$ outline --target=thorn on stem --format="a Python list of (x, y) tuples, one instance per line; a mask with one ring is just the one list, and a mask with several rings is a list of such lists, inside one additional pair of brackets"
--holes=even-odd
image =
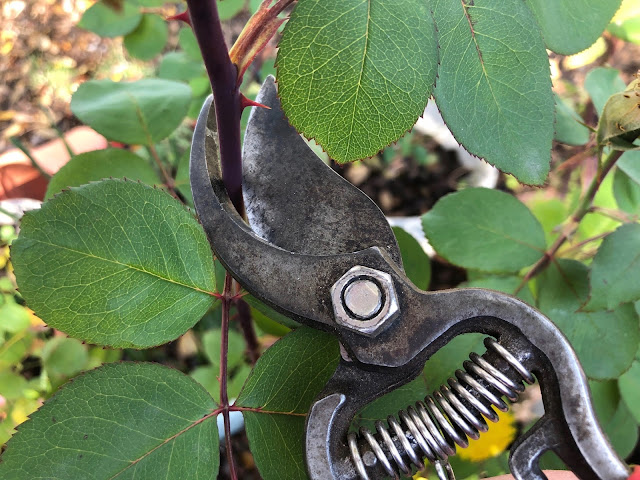
[(192, 26), (191, 21), (188, 10), (185, 10), (185, 11), (179, 14), (167, 17), (167, 20), (176, 20), (181, 21), (189, 25), (190, 26)]
[(241, 94), (241, 109), (244, 110), (244, 108), (249, 107), (259, 107), (269, 109), (271, 109), (271, 107), (262, 104), (248, 98), (243, 94)]

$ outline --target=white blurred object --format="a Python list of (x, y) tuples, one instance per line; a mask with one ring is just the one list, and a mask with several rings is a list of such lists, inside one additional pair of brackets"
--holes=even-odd
[[(238, 433), (244, 429), (244, 421), (243, 417), (242, 412), (238, 411), (230, 411), (229, 413), (230, 433), (232, 436)], [(223, 414), (221, 413), (217, 415), (217, 424), (219, 435), (219, 440), (223, 441), (225, 437), (224, 422)]]
[[(24, 213), (29, 210), (34, 210), (40, 208), (42, 202), (28, 198), (18, 198), (16, 199), (8, 199), (0, 201), (0, 225), (17, 225), (17, 219), (21, 218)], [(14, 218), (2, 212), (7, 212), (13, 215), (16, 218)]]
[(495, 188), (498, 179), (499, 171), (484, 161), (472, 155), (461, 146), (459, 144), (445, 124), (440, 114), (434, 101), (430, 100), (424, 112), (423, 117), (419, 118), (414, 128), (418, 132), (431, 137), (444, 148), (448, 150), (454, 150), (461, 165), (471, 171), (467, 178), (470, 185), (477, 187)]
[(400, 227), (415, 238), (428, 256), (431, 257), (435, 256), (435, 251), (426, 238), (422, 226), (422, 221), (420, 216), (409, 216), (405, 217), (386, 217), (387, 220), (392, 227)]

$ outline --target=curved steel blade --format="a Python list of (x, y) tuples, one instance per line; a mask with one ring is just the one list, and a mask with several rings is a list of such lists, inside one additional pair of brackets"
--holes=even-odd
[(265, 80), (256, 100), (272, 109), (254, 108), (251, 114), (244, 139), (243, 162), (243, 191), (248, 219), (253, 230), (264, 239), (288, 251), (316, 255), (324, 255), (355, 252), (374, 246), (384, 248), (398, 265), (402, 266), (400, 253), (393, 233), (383, 214), (371, 199), (328, 167), (310, 148), (290, 124), (282, 111), (273, 75)]

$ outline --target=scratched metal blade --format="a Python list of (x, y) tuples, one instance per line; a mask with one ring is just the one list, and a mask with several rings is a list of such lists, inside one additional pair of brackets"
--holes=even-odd
[(383, 214), (370, 198), (327, 166), (309, 147), (287, 120), (281, 108), (274, 79), (270, 75), (263, 84), (256, 101), (272, 108), (253, 108), (244, 139), (243, 162), (243, 191), (248, 219), (253, 231), (264, 239), (284, 249), (298, 253), (319, 255), (356, 252), (373, 246), (384, 248), (398, 265), (402, 266), (400, 253), (393, 233)]

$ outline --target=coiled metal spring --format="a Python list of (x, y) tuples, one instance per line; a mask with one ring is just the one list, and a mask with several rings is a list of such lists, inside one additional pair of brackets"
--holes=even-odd
[[(494, 422), (498, 422), (498, 416), (491, 405), (502, 411), (507, 411), (509, 407), (500, 397), (504, 396), (514, 403), (525, 389), (521, 381), (515, 382), (510, 379), (495, 366), (475, 353), (471, 353), (468, 360), (463, 363), (464, 370), (457, 370), (452, 378), (435, 393), (424, 400), (399, 412), (399, 420), (391, 415), (387, 419), (388, 427), (381, 421), (376, 422), (377, 436), (363, 426), (360, 431), (383, 468), (392, 478), (397, 478), (400, 472), (411, 476), (411, 463), (420, 469), (425, 468), (423, 457), (436, 465), (440, 479), (454, 478), (446, 459), (456, 452), (456, 444), (465, 449), (469, 444), (468, 439), (478, 439), (480, 433), (487, 431), (488, 427), (484, 417)], [(487, 338), (484, 343), (509, 365), (525, 383), (532, 384), (535, 380), (531, 372), (517, 359), (493, 338)], [(364, 480), (369, 480), (364, 460), (358, 448), (358, 436), (350, 432), (348, 439), (351, 457), (360, 477)], [(409, 466), (400, 451), (410, 460)], [(395, 435), (389, 433), (389, 427)]]

